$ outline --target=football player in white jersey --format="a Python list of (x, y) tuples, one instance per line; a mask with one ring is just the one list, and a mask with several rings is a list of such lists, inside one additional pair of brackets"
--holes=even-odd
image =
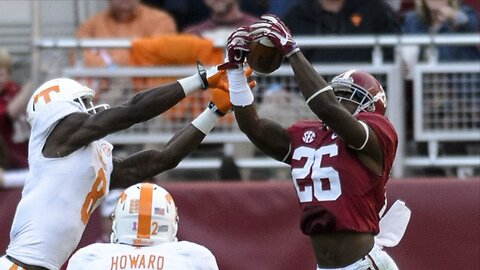
[[(93, 106), (94, 91), (71, 79), (61, 78), (48, 81), (41, 85), (33, 94), (28, 104), (27, 111), (28, 122), (31, 126), (31, 134), (29, 142), (29, 171), (16, 212), (10, 232), (10, 242), (5, 256), (0, 257), (0, 270), (7, 270), (21, 268), (37, 270), (55, 270), (61, 267), (78, 245), (86, 225), (91, 214), (101, 202), (110, 188), (122, 183), (124, 187), (136, 182), (140, 179), (148, 179), (166, 170), (173, 168), (199, 145), (205, 136), (214, 126), (221, 113), (229, 111), (230, 105), (227, 96), (219, 88), (227, 89), (225, 72), (217, 72), (216, 67), (206, 70), (199, 64), (199, 73), (172, 83), (138, 93), (120, 106), (112, 108), (105, 106)], [(164, 112), (183, 99), (187, 94), (210, 87), (212, 100), (208, 108), (186, 127), (180, 131), (159, 151), (153, 150), (142, 151), (123, 159), (112, 158), (112, 145), (102, 138), (112, 133), (128, 128), (134, 124), (148, 120)]]
[(176, 237), (179, 219), (173, 198), (166, 190), (157, 185), (149, 183), (140, 183), (127, 188), (118, 199), (112, 217), (113, 221), (111, 239), (111, 243), (95, 243), (78, 250), (69, 260), (67, 270), (115, 270), (119, 269), (128, 270), (142, 269), (147, 270), (183, 270), (187, 269), (206, 270), (217, 270), (218, 268), (215, 257), (206, 247), (187, 241), (177, 241)]

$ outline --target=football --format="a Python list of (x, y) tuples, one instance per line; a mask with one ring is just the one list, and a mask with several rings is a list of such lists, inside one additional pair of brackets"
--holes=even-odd
[(283, 53), (273, 45), (269, 39), (265, 38), (257, 41), (253, 41), (250, 45), (250, 50), (247, 55), (246, 59), (248, 64), (253, 70), (256, 74), (261, 75), (267, 75), (278, 69), (281, 65), (283, 61), (284, 57)]

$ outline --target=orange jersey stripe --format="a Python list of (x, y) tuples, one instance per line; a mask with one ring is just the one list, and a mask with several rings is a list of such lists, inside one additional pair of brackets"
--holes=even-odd
[(151, 219), (152, 207), (153, 185), (149, 183), (143, 183), (141, 186), (139, 208), (138, 223), (137, 238), (149, 238), (150, 236)]

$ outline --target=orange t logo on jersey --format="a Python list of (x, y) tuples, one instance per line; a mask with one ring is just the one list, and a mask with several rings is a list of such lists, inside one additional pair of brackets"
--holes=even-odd
[(38, 103), (37, 102), (39, 98), (39, 97), (43, 97), (44, 100), (46, 104), (50, 102), (51, 101), (50, 94), (52, 92), (60, 92), (60, 89), (58, 85), (53, 85), (55, 86), (52, 86), (43, 90), (36, 95), (35, 95), (34, 99), (34, 103)]

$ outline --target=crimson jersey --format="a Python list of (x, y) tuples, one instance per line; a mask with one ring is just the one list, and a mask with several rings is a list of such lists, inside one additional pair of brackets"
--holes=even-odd
[(384, 161), (382, 175), (378, 176), (370, 170), (366, 168), (358, 158), (354, 150), (350, 147), (330, 129), (325, 126), (321, 121), (316, 120), (300, 121), (293, 124), (288, 130), (291, 140), (291, 152), (286, 162), (290, 163), (292, 178), (302, 209), (302, 215), (300, 225), (302, 232), (307, 235), (330, 232), (346, 231), (379, 233), (379, 213), (385, 204), (385, 188), (395, 156), (398, 140), (394, 127), (384, 116), (374, 113), (364, 112), (357, 115), (357, 119), (367, 124), (375, 133), (383, 153)]

